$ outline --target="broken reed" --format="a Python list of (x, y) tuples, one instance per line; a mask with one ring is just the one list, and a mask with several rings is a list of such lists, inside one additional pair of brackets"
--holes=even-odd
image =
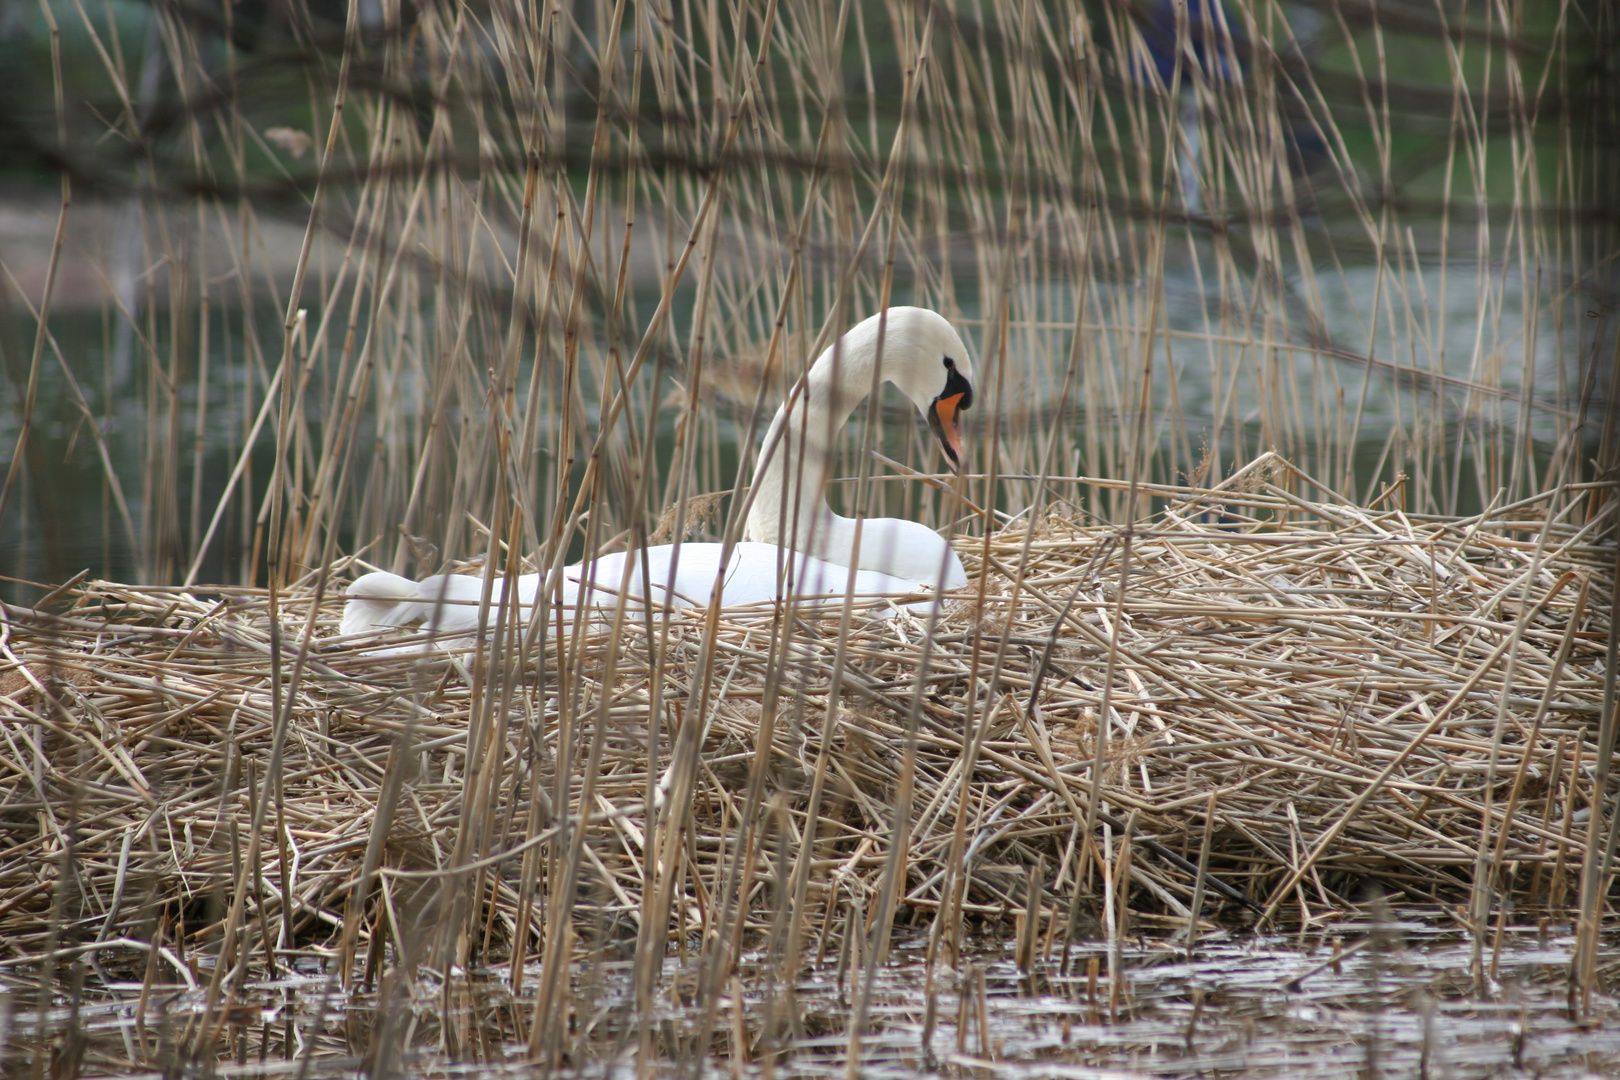
[(1016, 933), (1024, 964), (1063, 964), (1069, 942), (1208, 924), (1325, 927), (1372, 894), (1454, 904), (1491, 963), (1510, 912), (1593, 919), (1605, 898), (1581, 879), (1606, 880), (1600, 792), (1610, 747), (1598, 738), (1614, 586), (1612, 549), (1595, 542), (1614, 521), (1612, 489), (1589, 487), (1450, 519), (1345, 500), (1268, 454), (1219, 488), (1156, 488), (1165, 509), (1132, 529), (1131, 568), (1121, 587), (1122, 531), (1049, 514), (960, 545), (974, 579), (930, 629), (920, 618), (732, 612), (566, 633), (520, 659), (481, 652), (419, 665), (331, 642), (339, 605), (297, 581), (278, 598), (279, 632), (265, 592), (81, 584), (55, 614), (7, 606), (0, 650), (8, 748), (0, 767), (10, 827), (0, 905), (6, 971), (94, 958), (106, 977), (195, 985), (208, 1004), (188, 1021), (201, 1047), (243, 982), (318, 956), (342, 988), (491, 964), (533, 1008), (517, 1037), (548, 1058), (574, 1037), (558, 1025), (571, 962), (633, 958), (638, 1016), (666, 991), (666, 953), (700, 957), (699, 1001), (714, 1001), (744, 955), (765, 957), (781, 978), (825, 962), (873, 978), (895, 927), (925, 932), (929, 960), (958, 965), (973, 953), (975, 932)]

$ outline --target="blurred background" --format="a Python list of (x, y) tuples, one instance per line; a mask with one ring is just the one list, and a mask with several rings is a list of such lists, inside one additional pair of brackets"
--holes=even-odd
[[(1266, 449), (1284, 454), (1328, 489), (1421, 514), (1454, 515), (1613, 475), (1619, 103), (1616, 10), (1604, 3), (1317, 0), (970, 0), (437, 2), (0, 0), (0, 456), (0, 595), (26, 601), (78, 573), (155, 584), (291, 581), (342, 553), (413, 575), (489, 550), (491, 533), (532, 553), (637, 544), (682, 500), (746, 484), (755, 442), (788, 385), (835, 335), (887, 303), (929, 305), (957, 322), (977, 361), (966, 496), (1006, 518), (1036, 511), (1123, 522), (1152, 508), (1090, 478), (1215, 483)], [(926, 430), (896, 392), (847, 436), (834, 503), (973, 533), (994, 525), (912, 478), (944, 468)], [(730, 521), (727, 499), (684, 517), (692, 536), (720, 536)]]

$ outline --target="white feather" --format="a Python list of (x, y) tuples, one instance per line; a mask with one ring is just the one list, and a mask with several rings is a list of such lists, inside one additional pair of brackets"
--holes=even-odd
[[(571, 622), (581, 611), (600, 621), (624, 599), (630, 615), (644, 617), (650, 603), (657, 610), (705, 606), (715, 598), (728, 609), (792, 599), (799, 604), (841, 603), (847, 593), (860, 598), (905, 597), (913, 610), (924, 614), (943, 592), (967, 583), (962, 565), (947, 541), (921, 523), (893, 518), (856, 520), (835, 515), (824, 501), (832, 440), (873, 384), (873, 374), (896, 384), (925, 412), (935, 406), (955, 373), (970, 381), (971, 366), (960, 338), (945, 319), (922, 308), (894, 308), (855, 327), (815, 362), (800, 388), (774, 419), (755, 478), (746, 541), (735, 545), (721, 575), (721, 543), (685, 543), (610, 554), (563, 569), (557, 596), (562, 618)], [(341, 626), (343, 635), (372, 633), (420, 623), (442, 647), (466, 647), (501, 611), (504, 581), (491, 581), (490, 609), (481, 612), (485, 584), (481, 575), (437, 575), (417, 582), (385, 571), (359, 577), (349, 588)], [(519, 619), (528, 622), (543, 581), (540, 573), (518, 579)], [(876, 350), (881, 317), (884, 345), (881, 358)], [(421, 643), (383, 651), (417, 651)]]

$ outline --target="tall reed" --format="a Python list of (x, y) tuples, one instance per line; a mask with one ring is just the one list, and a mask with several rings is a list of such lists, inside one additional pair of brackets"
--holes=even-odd
[[(730, 489), (747, 476), (749, 437), (820, 343), (884, 301), (937, 306), (964, 327), (981, 355), (971, 499), (1013, 513), (1029, 503), (1049, 432), (1051, 469), (1068, 475), (1221, 476), (1262, 449), (1277, 449), (1340, 491), (1369, 496), (1405, 473), (1410, 508), (1454, 514), (1587, 478), (1613, 410), (1607, 219), (1582, 212), (1604, 200), (1606, 90), (1583, 65), (1593, 42), (1573, 29), (1584, 12), (1405, 12), (1398, 26), (1336, 8), (1253, 2), (1185, 26), (1179, 55), (1149, 7), (1014, 5), (939, 7), (850, 2), (835, 6), (581, 4), (560, 8), (358, 5), (344, 27), (298, 5), (223, 24), (178, 10), (60, 10), (69, 56), (30, 74), (60, 84), (54, 118), (34, 109), (36, 146), (77, 190), (54, 262), (88, 279), (65, 302), (49, 268), (10, 293), (14, 453), (2, 499), (14, 573), (61, 580), (73, 559), (130, 558), (143, 580), (263, 582), (272, 545), (285, 573), (317, 563), (330, 535), (377, 564), (406, 570), (480, 552), (503, 499), (525, 519), (523, 545), (574, 552), (650, 527), (678, 497)], [(957, 507), (911, 484), (841, 485), (841, 501), (972, 529)], [(848, 441), (846, 476), (872, 473), (870, 450), (934, 473), (925, 434), (895, 421)], [(76, 303), (100, 298), (107, 345), (90, 347)], [(1107, 519), (1129, 514), (1116, 497), (1082, 488), (1083, 505)]]
[[(1614, 16), (1599, 4), (1372, 7), (1252, 0), (1184, 8), (1166, 26), (1150, 4), (807, 2), (352, 3), (341, 20), (313, 5), (92, 9), (45, 4), (31, 32), (52, 50), (29, 71), (54, 105), (19, 122), (62, 192), (43, 274), (9, 263), (4, 351), (12, 404), (0, 526), (12, 577), (59, 584), (81, 568), (230, 599), (230, 586), (267, 588), (270, 704), (250, 755), (224, 739), (221, 796), (241, 790), (249, 833), (217, 871), (202, 1008), (175, 1037), (199, 1057), (212, 1055), (250, 965), (290, 964), (295, 932), (268, 923), (264, 881), (289, 882), (297, 845), (284, 794), (307, 687), (326, 678), (320, 604), (365, 566), (419, 575), (476, 562), (486, 582), (663, 537), (737, 539), (758, 434), (808, 363), (852, 322), (890, 303), (936, 307), (970, 339), (978, 376), (964, 476), (944, 477), (926, 429), (890, 398), (856, 417), (831, 497), (848, 512), (912, 516), (948, 531), (987, 568), (1001, 558), (1016, 609), (1039, 536), (1032, 526), (1014, 555), (993, 534), (1053, 511), (1122, 528), (1099, 556), (1120, 587), (1045, 609), (1050, 626), (1101, 626), (1101, 717), (1083, 763), (1093, 778), (1123, 768), (1137, 734), (1117, 705), (1151, 667), (1123, 643), (1130, 580), (1148, 559), (1132, 526), (1189, 488), (1231, 495), (1198, 503), (1213, 528), (1244, 517), (1256, 491), (1268, 522), (1368, 503), (1409, 515), (1539, 514), (1542, 546), (1613, 539), (1615, 367), (1612, 88), (1596, 81)], [(1050, 760), (1050, 742), (1006, 687), (1034, 648), (988, 615), (946, 665), (921, 646), (892, 752), (898, 779), (856, 855), (840, 847), (831, 800), (868, 797), (847, 771), (849, 704), (881, 693), (852, 671), (854, 608), (826, 641), (788, 617), (739, 646), (717, 612), (682, 630), (621, 609), (606, 651), (572, 628), (491, 605), (491, 633), (465, 665), (465, 732), (434, 731), (433, 691), (413, 685), (351, 706), (402, 711), (387, 750), (368, 746), (369, 821), (327, 956), (332, 998), (391, 963), (382, 1003), (421, 991), (420, 974), (504, 959), (514, 993), (502, 1036), (550, 1068), (576, 1059), (593, 1036), (569, 1025), (575, 958), (622, 947), (635, 1020), (616, 1037), (651, 1055), (669, 956), (692, 947), (706, 1040), (747, 947), (767, 952), (773, 1021), (745, 1055), (790, 1039), (794, 977), (837, 937), (851, 988), (853, 1069), (922, 821), (947, 823), (927, 966), (963, 965), (976, 866), (996, 796), (971, 782), (1010, 715)], [(1114, 1006), (1121, 931), (1143, 849), (1098, 778), (1084, 801), (1062, 788), (1074, 835), (1051, 881), (1105, 895)], [(1500, 757), (1519, 645), (1553, 595), (1534, 560), (1490, 597), (1520, 620), (1395, 761), (1404, 761), (1487, 676), (1502, 690), (1487, 769), (1514, 783)], [(807, 748), (802, 776), (757, 751), (741, 783), (719, 791), (709, 739), (738, 720), (725, 690), (753, 651), (766, 656), (754, 746), (791, 731)], [(1311, 917), (1310, 874), (1355, 814), (1313, 826), (1296, 867), (1256, 886), (1264, 918)], [(1479, 937), (1499, 907), (1505, 825), (1493, 785), (1482, 798), (1468, 915)], [(961, 677), (951, 765), (929, 757), (933, 678)], [(353, 1044), (396, 1065), (412, 1046), (403, 1016), (387, 1016)], [(1584, 849), (1587, 927), (1608, 878), (1597, 814)], [(446, 977), (440, 1040), (449, 1056), (494, 1054), (457, 1027)], [(453, 789), (434, 821), (407, 819), (415, 784)], [(1022, 897), (1032, 958), (1046, 869), (1030, 868)], [(600, 815), (614, 777), (634, 768), (635, 810)], [(612, 827), (633, 867), (596, 872), (603, 829)], [(1600, 806), (1614, 733), (1612, 688), (1597, 754)], [(876, 889), (829, 865), (883, 859)], [(67, 266), (90, 282), (73, 311), (58, 288)], [(1298, 480), (1263, 492), (1259, 456)], [(699, 859), (699, 820), (726, 823)], [(446, 737), (464, 750), (437, 760), (421, 747)], [(638, 890), (591, 905), (633, 871)]]

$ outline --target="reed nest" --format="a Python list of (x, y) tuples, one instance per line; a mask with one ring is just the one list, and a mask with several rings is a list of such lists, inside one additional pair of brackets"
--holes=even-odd
[(1218, 489), (1143, 487), (1160, 509), (1128, 530), (1049, 512), (958, 543), (973, 580), (930, 625), (912, 614), (705, 613), (557, 634), (525, 651), (495, 649), (422, 664), (333, 642), (342, 593), (335, 578), (317, 605), (317, 575), (281, 590), (145, 588), (94, 580), (34, 608), (7, 607), (0, 643), (0, 798), (6, 829), (0, 887), (0, 948), (8, 967), (50, 954), (183, 968), (199, 953), (258, 970), (268, 957), (338, 950), (356, 976), (388, 957), (495, 962), (593, 943), (773, 940), (807, 958), (837, 953), (851, 929), (884, 913), (924, 926), (1012, 928), (1045, 950), (1117, 909), (1140, 927), (1185, 928), (1192, 911), (1237, 923), (1333, 919), (1374, 888), (1442, 902), (1463, 899), (1481, 873), (1520, 904), (1570, 904), (1593, 821), (1595, 762), (1613, 584), (1599, 487), (1575, 493), (1550, 521), (1546, 499), (1457, 520), (1403, 514), (1396, 491), (1370, 508), (1324, 495), (1275, 458)]

